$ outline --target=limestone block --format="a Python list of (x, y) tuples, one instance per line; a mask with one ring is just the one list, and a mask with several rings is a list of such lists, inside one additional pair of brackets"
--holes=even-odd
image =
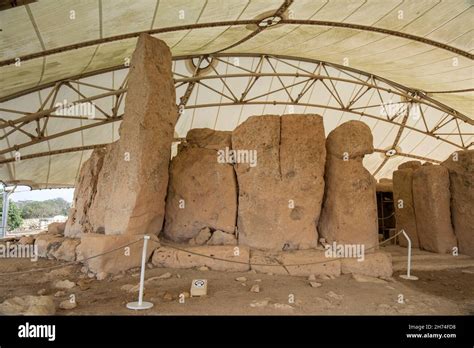
[(61, 245), (65, 238), (60, 235), (56, 235), (47, 233), (48, 234), (40, 234), (36, 236), (35, 243), (35, 248), (37, 248), (38, 257), (47, 258), (53, 259), (54, 258), (53, 254)]
[(186, 242), (197, 235), (199, 231), (206, 227), (216, 230), (233, 233), (235, 229), (237, 212), (237, 185), (236, 178), (232, 164), (218, 162), (218, 150), (230, 146), (230, 132), (213, 131), (208, 129), (194, 129), (189, 132), (187, 146), (181, 148), (177, 156), (173, 158), (170, 169), (170, 177), (166, 207), (166, 221), (163, 234), (169, 239), (178, 242)]
[(448, 168), (450, 181), (451, 207), (451, 216), (455, 234), (457, 238), (460, 253), (472, 256), (474, 257), (474, 150), (468, 150), (464, 151), (459, 151), (451, 155), (447, 160), (442, 163), (444, 167)]
[(357, 274), (374, 277), (391, 277), (393, 272), (392, 265), (391, 253), (377, 251), (377, 252), (364, 255), (364, 259), (360, 261), (356, 258), (346, 258), (341, 261), (341, 272), (344, 274), (352, 273), (353, 274)]
[[(90, 221), (89, 211), (92, 203), (94, 201), (97, 191), (97, 183), (99, 174), (102, 168), (103, 162), (106, 152), (106, 148), (97, 148), (92, 152), (91, 156), (82, 166), (78, 177), (76, 181), (73, 202), (73, 206), (70, 210), (68, 219), (65, 228), (65, 236), (72, 237), (77, 237), (84, 233), (95, 232), (94, 227)], [(103, 220), (103, 215), (102, 217), (98, 220)]]
[(64, 222), (53, 222), (48, 225), (48, 233), (51, 234), (59, 234), (63, 235), (65, 230), (66, 223)]
[(325, 138), (322, 118), (317, 115), (290, 115), (276, 116), (266, 115), (250, 117), (232, 132), (232, 145), (234, 151), (256, 151), (257, 157), (256, 166), (249, 163), (236, 163), (235, 168), (238, 180), (239, 190), (238, 221), (237, 219), (239, 244), (247, 245), (253, 248), (271, 250), (288, 250), (312, 248), (317, 245), (318, 234), (317, 229), (324, 189)]
[[(98, 175), (95, 195), (87, 213), (90, 225), (90, 231), (107, 235), (159, 233), (162, 227), (165, 213), (165, 200), (168, 183), (168, 170), (175, 125), (178, 113), (176, 105), (175, 91), (171, 68), (171, 52), (164, 42), (143, 33), (139, 38), (131, 60), (123, 120), (119, 128), (120, 139), (107, 147), (102, 166)], [(79, 188), (79, 192), (87, 192), (85, 188)], [(88, 180), (79, 181), (87, 184)], [(81, 221), (80, 216), (75, 220)]]
[[(92, 233), (82, 235), (81, 242), (76, 250), (78, 261), (84, 260), (90, 257), (103, 254), (104, 255), (85, 261), (85, 266), (92, 272), (96, 274), (103, 273), (113, 274), (140, 266), (141, 262), (143, 246), (143, 239), (144, 235), (107, 235)], [(147, 259), (150, 257), (153, 251), (159, 243), (156, 235), (152, 235), (148, 242), (147, 253)], [(134, 241), (135, 243), (128, 245)]]
[[(410, 238), (413, 248), (419, 248), (419, 240), (417, 231), (416, 218), (413, 200), (412, 185), (413, 187), (413, 168), (406, 167), (403, 169), (398, 169), (393, 172), (393, 187), (394, 201), (396, 225), (397, 232), (403, 229)], [(399, 236), (399, 246), (408, 247), (408, 242), (404, 236)]]
[(451, 222), (450, 201), (450, 193), (449, 189), (450, 185), (449, 173), (446, 167), (438, 165), (423, 166), (415, 171), (413, 175), (413, 196), (416, 218), (417, 229), (420, 247), (425, 250), (440, 253), (451, 253), (453, 248), (458, 246)]
[(51, 253), (54, 258), (58, 260), (69, 261), (75, 261), (76, 259), (76, 249), (79, 244), (80, 244), (81, 240), (77, 238), (65, 238), (59, 247)]
[(298, 250), (275, 252), (268, 251), (252, 250), (250, 260), (251, 268), (258, 272), (264, 273), (283, 274), (295, 276), (324, 275), (338, 277), (341, 273), (341, 262), (333, 258), (326, 257), (324, 250), (312, 249)]
[[(195, 268), (205, 266), (212, 270), (240, 272), (249, 270), (249, 248), (244, 246), (199, 246), (185, 247), (179, 246), (185, 251), (177, 250), (167, 246), (161, 246), (155, 250), (152, 259), (152, 263), (156, 266), (174, 268)], [(197, 255), (186, 252), (188, 251), (210, 257), (206, 257)], [(226, 261), (224, 260), (236, 261), (239, 263)]]
[(372, 250), (378, 245), (378, 228), (376, 194), (376, 182), (372, 175), (363, 167), (362, 160), (364, 155), (373, 152), (372, 135), (369, 127), (360, 121), (349, 121), (334, 129), (328, 136), (326, 147), (328, 152), (328, 157), (326, 163), (325, 179), (326, 183), (325, 196), (319, 227), (320, 234), (331, 244), (335, 242), (339, 244), (363, 244), (367, 253)]

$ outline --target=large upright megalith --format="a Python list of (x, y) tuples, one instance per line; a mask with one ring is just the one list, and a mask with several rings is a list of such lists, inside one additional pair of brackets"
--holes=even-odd
[[(102, 166), (98, 172), (94, 195), (85, 200), (92, 199), (87, 213), (88, 217), (81, 216), (82, 211), (75, 215), (76, 221), (87, 221), (88, 227), (83, 232), (92, 232), (110, 235), (121, 234), (157, 234), (162, 228), (165, 211), (165, 200), (168, 182), (168, 169), (175, 125), (178, 113), (171, 67), (171, 52), (164, 42), (143, 33), (139, 38), (131, 60), (123, 120), (120, 126), (120, 139), (114, 143), (109, 145), (102, 161)], [(88, 181), (80, 181), (77, 189), (85, 195), (89, 192), (83, 185), (88, 185)], [(76, 235), (77, 226), (70, 230)]]
[(458, 241), (459, 253), (474, 256), (474, 150), (466, 150), (464, 151), (458, 151), (452, 154), (447, 160), (442, 163), (444, 167), (448, 168), (450, 181), (451, 207), (451, 216), (455, 234)]
[[(393, 171), (393, 190), (396, 224), (397, 232), (403, 230), (406, 232), (409, 237), (414, 248), (419, 248), (418, 234), (417, 231), (415, 210), (413, 200), (412, 188), (413, 180), (413, 171), (422, 166), (420, 161), (408, 161), (398, 166), (398, 170)], [(399, 236), (399, 246), (408, 247), (408, 242), (404, 236)]]
[(349, 121), (339, 126), (329, 134), (326, 142), (327, 156), (325, 178), (326, 185), (324, 202), (319, 225), (319, 231), (328, 243), (347, 244), (362, 244), (367, 252), (369, 248), (374, 248), (378, 242), (378, 230), (376, 196), (376, 182), (372, 175), (365, 169), (362, 163), (364, 155), (373, 152), (373, 138), (369, 127), (361, 121)]
[(418, 168), (413, 174), (413, 196), (416, 218), (417, 230), (420, 247), (425, 250), (440, 253), (448, 253), (452, 252), (454, 247), (457, 247), (457, 241), (451, 224), (450, 201), (450, 186), (448, 169), (443, 166), (437, 165), (429, 165)]
[(219, 161), (218, 152), (231, 148), (231, 132), (217, 131), (209, 129), (192, 129), (187, 133), (186, 143), (181, 145), (177, 156), (173, 158), (170, 168), (170, 177), (166, 207), (166, 220), (164, 228), (164, 234), (167, 238), (179, 242), (185, 242), (196, 236), (202, 229), (207, 227), (234, 235), (237, 215), (237, 183), (232, 163)]
[[(232, 147), (237, 159), (235, 167), (239, 189), (238, 210), (238, 227), (239, 243), (256, 249), (285, 250), (310, 248), (317, 246), (317, 223), (319, 218), (324, 188), (325, 139), (323, 121), (319, 115), (286, 115), (280, 116), (267, 115), (250, 117), (232, 132)], [(249, 151), (255, 151), (257, 160), (253, 164), (241, 161)]]

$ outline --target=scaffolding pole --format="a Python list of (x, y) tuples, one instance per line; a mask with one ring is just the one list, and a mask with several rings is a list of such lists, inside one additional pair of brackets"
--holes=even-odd
[(9, 199), (10, 194), (12, 193), (11, 191), (7, 191), (4, 187), (2, 198), (3, 198), (2, 213), (2, 217), (0, 229), (0, 239), (5, 238), (6, 236), (8, 220)]

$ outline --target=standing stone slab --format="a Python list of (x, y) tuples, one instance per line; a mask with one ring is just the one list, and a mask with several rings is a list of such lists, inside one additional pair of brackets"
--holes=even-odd
[(467, 150), (453, 153), (442, 165), (449, 170), (451, 200), (451, 216), (455, 234), (458, 241), (459, 253), (469, 255), (474, 257), (474, 150)]
[(83, 233), (94, 232), (94, 228), (90, 221), (89, 212), (91, 205), (95, 198), (97, 191), (97, 183), (99, 174), (102, 168), (103, 162), (106, 152), (106, 148), (97, 148), (92, 152), (91, 156), (82, 166), (79, 175), (75, 184), (75, 189), (74, 193), (73, 206), (70, 211), (68, 219), (66, 223), (65, 231), (65, 235), (69, 237), (76, 237)]
[(440, 253), (450, 253), (457, 243), (451, 223), (449, 180), (449, 173), (447, 168), (439, 165), (432, 165), (430, 166), (423, 166), (416, 170), (413, 175), (413, 197), (416, 217), (417, 229), (420, 247), (425, 250)]
[(373, 152), (372, 135), (369, 127), (360, 121), (349, 121), (334, 129), (328, 136), (326, 146), (328, 154), (325, 177), (326, 184), (325, 199), (318, 230), (328, 243), (349, 244), (363, 244), (367, 252), (369, 248), (374, 248), (378, 242), (378, 230), (376, 196), (376, 182), (372, 175), (365, 169), (362, 163), (363, 156)]
[(197, 235), (201, 229), (207, 227), (233, 234), (235, 230), (237, 211), (237, 183), (232, 163), (218, 163), (218, 151), (231, 147), (231, 132), (215, 131), (208, 129), (194, 129), (188, 132), (187, 143), (180, 147), (180, 151), (172, 161), (170, 169), (170, 179), (166, 207), (166, 218), (164, 233), (167, 238), (179, 242), (185, 242)]
[[(128, 89), (125, 101), (125, 113), (119, 130), (120, 139), (107, 147), (102, 167), (98, 175), (96, 193), (88, 211), (90, 227), (86, 227), (87, 232), (111, 234), (138, 234), (159, 233), (163, 224), (165, 209), (165, 200), (168, 182), (168, 169), (176, 119), (178, 114), (176, 105), (175, 92), (171, 68), (171, 52), (164, 42), (142, 33), (138, 40), (136, 49), (133, 54), (128, 79)], [(81, 221), (81, 217), (77, 216), (76, 221)], [(80, 191), (86, 189), (79, 187)]]
[[(403, 229), (409, 237), (414, 248), (419, 248), (418, 234), (417, 231), (415, 211), (414, 207), (412, 190), (413, 178), (413, 169), (409, 167), (399, 167), (399, 169), (393, 172), (393, 188), (395, 212), (396, 224), (397, 232)], [(399, 236), (399, 246), (408, 247), (408, 242), (404, 236)]]
[(251, 117), (235, 129), (232, 135), (233, 151), (257, 151), (257, 166), (252, 166), (248, 163), (237, 163), (235, 167), (239, 189), (238, 222), (239, 244), (247, 245), (253, 248), (275, 250), (305, 249), (317, 246), (317, 223), (319, 218), (324, 188), (325, 138), (322, 118), (317, 115), (292, 115), (276, 116), (267, 115)]

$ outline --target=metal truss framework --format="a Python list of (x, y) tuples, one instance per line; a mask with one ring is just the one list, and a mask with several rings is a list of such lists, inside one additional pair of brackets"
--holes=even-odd
[[(459, 149), (470, 149), (474, 142), (468, 142), (474, 134), (470, 132), (474, 123), (470, 118), (431, 98), (425, 92), (412, 89), (362, 71), (321, 61), (282, 56), (247, 54), (218, 54), (174, 57), (175, 61), (190, 61), (198, 59), (197, 67), (188, 74), (174, 72), (176, 90), (185, 90), (180, 99), (179, 110), (244, 105), (278, 105), (312, 107), (339, 111), (399, 126), (398, 132), (390, 148), (375, 150), (385, 155), (384, 160), (372, 174), (377, 174), (384, 165), (392, 158), (402, 156), (437, 163), (436, 159), (401, 152), (397, 149), (403, 130), (409, 130), (420, 133), (451, 145)], [(14, 162), (21, 149), (87, 129), (122, 120), (123, 114), (118, 114), (127, 90), (127, 78), (115, 89), (84, 82), (80, 78), (57, 81), (36, 112), (32, 113), (19, 110), (0, 108), (0, 140), (7, 140), (7, 147), (0, 150), (0, 165)], [(113, 97), (114, 101), (112, 108), (108, 111), (98, 107), (99, 116), (91, 119), (85, 116), (68, 116), (56, 114), (58, 93), (62, 89), (69, 89), (77, 95), (76, 100), (68, 102), (72, 105)], [(64, 122), (71, 120), (89, 120), (88, 124), (80, 127), (75, 126), (57, 133), (47, 131), (49, 122), (58, 117)], [(190, 103), (190, 97), (197, 85), (208, 92), (219, 95), (220, 103)], [(104, 143), (84, 146), (67, 148), (21, 156), (21, 160), (64, 153), (87, 150), (106, 145)], [(321, 89), (330, 94), (334, 103), (322, 104), (313, 102), (311, 97), (314, 89)], [(267, 92), (255, 95), (257, 82), (265, 77), (276, 81)], [(16, 132), (24, 134), (29, 140), (16, 144), (9, 144), (9, 136)], [(350, 97), (341, 96), (338, 83), (353, 86), (354, 90)], [(253, 67), (246, 67), (236, 63), (240, 57), (257, 59), (257, 64)], [(86, 96), (77, 88), (81, 85), (95, 88), (99, 92), (92, 96)], [(237, 90), (229, 81), (240, 78), (248, 81), (244, 89)], [(419, 128), (409, 124), (408, 120), (415, 113), (421, 120)], [(432, 110), (443, 114), (435, 123), (427, 121)], [(223, 73), (214, 68), (216, 64), (232, 68), (233, 73)], [(396, 112), (387, 112), (386, 107), (392, 104), (392, 98), (398, 99)], [(18, 114), (18, 118), (7, 120), (2, 117), (2, 113)], [(446, 125), (455, 126), (456, 140), (452, 140), (453, 132), (446, 132)], [(371, 93), (375, 101), (368, 104), (361, 104)], [(223, 86), (220, 90), (210, 85), (212, 81), (217, 81)], [(294, 82), (289, 84), (282, 81), (291, 77)], [(208, 64), (206, 69), (199, 68), (204, 61)], [(301, 62), (305, 62), (305, 68), (299, 67)], [(119, 65), (115, 70), (126, 68)], [(33, 123), (35, 131), (31, 132)]]

